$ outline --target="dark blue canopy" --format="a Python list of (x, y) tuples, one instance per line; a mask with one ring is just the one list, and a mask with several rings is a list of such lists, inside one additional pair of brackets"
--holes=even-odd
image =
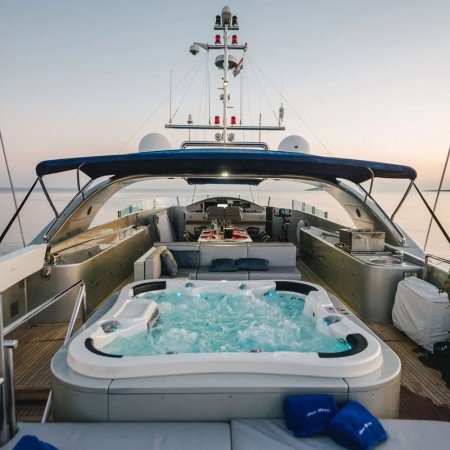
[(358, 183), (371, 179), (372, 177), (415, 180), (417, 173), (413, 168), (407, 166), (360, 160), (318, 156), (300, 153), (242, 149), (195, 149), (158, 151), (128, 154), (71, 158), (43, 161), (36, 166), (37, 176), (42, 176), (77, 169), (94, 179), (104, 176), (115, 176), (120, 177), (134, 175), (195, 178), (204, 177), (212, 179), (222, 177), (225, 171), (230, 178), (310, 178), (334, 181), (339, 178)]

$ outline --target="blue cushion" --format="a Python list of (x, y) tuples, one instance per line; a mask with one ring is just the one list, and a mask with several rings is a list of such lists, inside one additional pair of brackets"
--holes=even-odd
[(197, 250), (179, 251), (171, 250), (171, 254), (172, 253), (179, 268), (194, 269), (198, 268), (199, 262), (199, 251)]
[(40, 440), (35, 436), (29, 435), (25, 435), (21, 437), (21, 438), (14, 447), (13, 450), (57, 450), (57, 448), (50, 444)]
[(165, 249), (161, 254), (162, 270), (163, 274), (167, 275), (171, 277), (176, 277), (178, 274), (178, 267), (176, 262), (172, 254), (169, 250)]
[[(387, 434), (379, 421), (362, 405), (355, 401), (349, 401), (335, 416), (328, 424), (327, 431), (330, 437), (337, 443), (347, 448), (358, 450), (369, 450), (373, 448), (381, 442), (387, 439)], [(430, 445), (432, 448), (432, 441)]]
[(239, 270), (243, 270), (264, 271), (268, 271), (269, 269), (268, 264), (269, 266), (269, 261), (265, 259), (259, 258), (241, 258), (236, 260), (236, 265), (238, 269)]
[(302, 395), (300, 396), (290, 396), (285, 399), (284, 406), (284, 415), (286, 427), (294, 432), (294, 436), (308, 436), (324, 432), (328, 423), (337, 412), (337, 408), (335, 400), (331, 395)]
[(211, 267), (210, 271), (213, 272), (236, 272), (237, 270), (236, 263), (234, 259), (222, 258), (218, 258), (220, 259), (214, 259), (211, 263)]

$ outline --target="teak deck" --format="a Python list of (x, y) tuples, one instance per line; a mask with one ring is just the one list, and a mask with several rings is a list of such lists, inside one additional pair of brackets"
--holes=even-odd
[[(19, 421), (40, 421), (43, 413), (45, 404), (50, 388), (50, 362), (53, 355), (63, 344), (67, 329), (67, 323), (62, 324), (49, 324), (25, 325), (7, 335), (5, 339), (16, 339), (20, 342), (18, 348), (14, 350), (14, 367), (18, 417)], [(420, 361), (417, 351), (417, 345), (393, 325), (364, 321), (370, 328), (375, 333), (395, 351), (402, 361), (400, 409), (400, 418), (450, 421), (450, 389), (442, 379), (438, 370), (429, 367)], [(307, 267), (300, 263), (300, 268), (303, 280), (319, 284), (330, 290)]]

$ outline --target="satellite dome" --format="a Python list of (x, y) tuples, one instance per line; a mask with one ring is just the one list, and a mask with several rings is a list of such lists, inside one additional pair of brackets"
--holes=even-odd
[(278, 150), (282, 151), (286, 151), (303, 153), (310, 154), (310, 148), (309, 144), (305, 139), (300, 136), (296, 135), (292, 135), (283, 139), (278, 146)]
[(138, 152), (144, 152), (158, 150), (170, 150), (171, 146), (167, 138), (163, 135), (159, 133), (151, 133), (144, 136), (141, 140), (139, 144)]

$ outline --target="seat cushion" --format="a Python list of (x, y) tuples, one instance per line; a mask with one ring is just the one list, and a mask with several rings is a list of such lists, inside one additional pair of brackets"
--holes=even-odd
[(249, 280), (269, 280), (273, 279), (280, 280), (300, 280), (301, 276), (300, 272), (294, 267), (274, 267), (270, 266), (268, 271), (249, 271)]
[(101, 450), (105, 449), (112, 450), (171, 450), (175, 449), (192, 450), (231, 450), (230, 426), (226, 423), (202, 422), (131, 423), (19, 423), (19, 433), (1, 449), (12, 450), (23, 435), (33, 435), (61, 450)]
[[(326, 435), (298, 438), (294, 436), (293, 432), (287, 429), (282, 419), (240, 419), (231, 421), (232, 443), (233, 450), (285, 450), (289, 449), (308, 450), (343, 450), (341, 446), (332, 441), (330, 437)], [(415, 420), (380, 419), (381, 424), (387, 432), (389, 438), (375, 449), (384, 450), (421, 450), (429, 448), (438, 449), (448, 449), (448, 436), (450, 436), (450, 422)]]

